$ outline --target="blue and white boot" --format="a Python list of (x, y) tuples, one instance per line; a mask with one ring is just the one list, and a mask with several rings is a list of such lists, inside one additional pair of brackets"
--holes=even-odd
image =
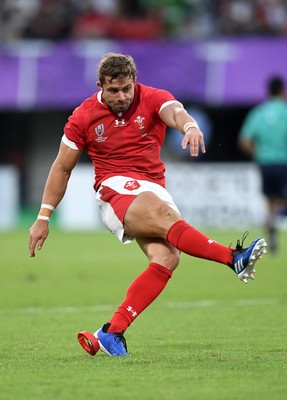
[(241, 245), (238, 239), (236, 247), (232, 252), (233, 258), (233, 262), (230, 266), (234, 271), (240, 280), (247, 284), (249, 279), (254, 280), (254, 276), (256, 272), (254, 267), (257, 260), (261, 259), (262, 254), (266, 254), (267, 252), (266, 248), (267, 244), (264, 238), (258, 238), (252, 242), (250, 246), (246, 248), (243, 248), (243, 243), (248, 234), (248, 232), (243, 235), (243, 236)]
[(126, 341), (122, 333), (109, 333), (108, 330), (110, 324), (106, 322), (99, 330), (94, 333), (94, 335), (98, 340), (99, 345), (101, 350), (110, 356), (129, 356), (127, 352), (127, 346)]

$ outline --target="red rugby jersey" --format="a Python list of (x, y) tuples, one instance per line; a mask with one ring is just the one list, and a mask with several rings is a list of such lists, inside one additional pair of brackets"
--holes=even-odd
[(101, 92), (96, 93), (77, 107), (69, 118), (64, 128), (64, 135), (63, 139), (66, 144), (71, 145), (70, 140), (80, 150), (85, 150), (93, 162), (96, 178), (95, 188), (98, 189), (100, 182), (109, 177), (117, 175), (131, 176), (136, 179), (144, 179), (158, 183), (165, 187), (165, 167), (160, 158), (160, 153), (166, 130), (166, 126), (159, 117), (159, 112), (164, 103), (175, 100), (174, 96), (167, 91), (150, 87), (137, 83), (135, 87), (135, 96), (129, 109), (120, 115), (112, 111), (101, 99)]

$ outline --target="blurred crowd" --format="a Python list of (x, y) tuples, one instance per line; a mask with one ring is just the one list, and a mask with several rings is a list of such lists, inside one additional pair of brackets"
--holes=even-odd
[(82, 39), (106, 38), (115, 39), (147, 39), (170, 38), (191, 39), (215, 37), (226, 35), (287, 35), (287, 0), (139, 0), (0, 0), (0, 40), (5, 41), (23, 39), (39, 39), (60, 40), (69, 38)]

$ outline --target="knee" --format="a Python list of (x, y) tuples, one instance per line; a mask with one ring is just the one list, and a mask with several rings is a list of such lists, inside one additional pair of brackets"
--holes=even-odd
[(180, 260), (180, 254), (178, 250), (176, 249), (174, 249), (174, 251), (163, 257), (159, 260), (157, 260), (158, 263), (163, 266), (170, 270), (172, 272), (176, 269), (179, 264)]
[(171, 222), (175, 222), (182, 218), (180, 216), (177, 212), (164, 202), (160, 201), (158, 204), (157, 208), (155, 208), (155, 213), (158, 218), (164, 222), (169, 224)]

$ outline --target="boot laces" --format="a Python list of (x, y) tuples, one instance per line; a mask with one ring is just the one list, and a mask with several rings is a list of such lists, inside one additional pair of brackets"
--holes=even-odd
[(243, 245), (245, 240), (249, 234), (248, 230), (247, 232), (246, 230), (242, 236), (241, 242), (241, 244), (239, 239), (238, 238), (235, 250), (233, 251), (234, 255), (237, 254), (238, 254), (244, 251)]
[[(123, 332), (119, 333), (116, 333), (114, 337), (114, 339), (117, 345), (121, 342), (124, 347), (127, 352), (127, 346), (125, 337), (123, 336)], [(111, 324), (109, 322), (103, 325), (103, 332), (108, 333), (108, 330)]]

